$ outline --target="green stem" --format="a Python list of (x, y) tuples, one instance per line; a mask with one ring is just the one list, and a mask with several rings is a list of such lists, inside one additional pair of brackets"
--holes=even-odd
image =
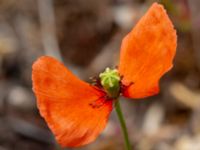
[(122, 113), (121, 108), (119, 101), (118, 99), (115, 104), (115, 108), (117, 113), (118, 118), (120, 122), (121, 128), (123, 132), (125, 144), (126, 144), (126, 150), (131, 150), (131, 146), (129, 140), (127, 129), (125, 121)]

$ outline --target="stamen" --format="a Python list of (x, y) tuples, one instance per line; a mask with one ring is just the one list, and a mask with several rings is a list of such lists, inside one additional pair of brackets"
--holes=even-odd
[(120, 82), (120, 94), (124, 92), (127, 88), (134, 84), (134, 82), (131, 82), (127, 85), (122, 84), (122, 82)]
[(103, 96), (101, 97), (89, 104), (92, 108), (99, 108), (105, 104), (106, 103), (106, 99), (102, 99), (104, 100), (101, 99), (105, 96)]
[(92, 101), (94, 102), (89, 103), (90, 106), (95, 109), (95, 108), (99, 108), (106, 104), (108, 101), (113, 100), (113, 99), (107, 97), (109, 96), (105, 95), (98, 98), (99, 99)]

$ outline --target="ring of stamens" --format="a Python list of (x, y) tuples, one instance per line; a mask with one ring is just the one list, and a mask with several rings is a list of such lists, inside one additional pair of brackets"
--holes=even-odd
[[(108, 101), (115, 100), (114, 98), (109, 97), (103, 87), (100, 82), (100, 78), (96, 77), (91, 77), (90, 79), (94, 82), (90, 85), (94, 88), (100, 92), (103, 93), (103, 96), (102, 96), (95, 100), (88, 104), (93, 108), (99, 108), (106, 104)], [(125, 85), (121, 82), (123, 78), (123, 76), (120, 76), (120, 80), (119, 85), (120, 85), (119, 96), (122, 95), (123, 91), (124, 91), (130, 86), (135, 83), (132, 82), (127, 85)]]

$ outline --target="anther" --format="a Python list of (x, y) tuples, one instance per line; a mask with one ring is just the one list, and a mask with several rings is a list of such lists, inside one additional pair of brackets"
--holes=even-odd
[[(88, 104), (93, 108), (99, 108), (105, 104), (106, 102), (106, 98), (105, 100), (104, 96), (101, 97), (91, 103)], [(103, 100), (101, 99), (104, 98)]]

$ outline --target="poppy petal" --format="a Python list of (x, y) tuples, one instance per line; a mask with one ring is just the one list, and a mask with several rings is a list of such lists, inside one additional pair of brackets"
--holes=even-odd
[(176, 32), (163, 6), (157, 3), (154, 3), (147, 12), (141, 19), (137, 24), (133, 30), (123, 39), (121, 49), (119, 68), (119, 74), (123, 77), (122, 81), (123, 85), (128, 86), (123, 91), (123, 95), (127, 97), (134, 98), (142, 98), (156, 94), (159, 92), (159, 81), (162, 76), (173, 67), (172, 62), (176, 51), (177, 39)]
[[(36, 61), (33, 65), (32, 69), (33, 90), (37, 98), (37, 104), (41, 115), (43, 116), (52, 132), (53, 132), (58, 142), (64, 147), (75, 147), (84, 145), (89, 143), (96, 139), (99, 134), (104, 129), (108, 119), (110, 113), (112, 109), (112, 101), (104, 101), (105, 94), (99, 90), (95, 87), (87, 83), (82, 81), (75, 76), (62, 64), (53, 58), (48, 56), (43, 56)], [(99, 105), (99, 107), (90, 106), (93, 102), (95, 105)]]

